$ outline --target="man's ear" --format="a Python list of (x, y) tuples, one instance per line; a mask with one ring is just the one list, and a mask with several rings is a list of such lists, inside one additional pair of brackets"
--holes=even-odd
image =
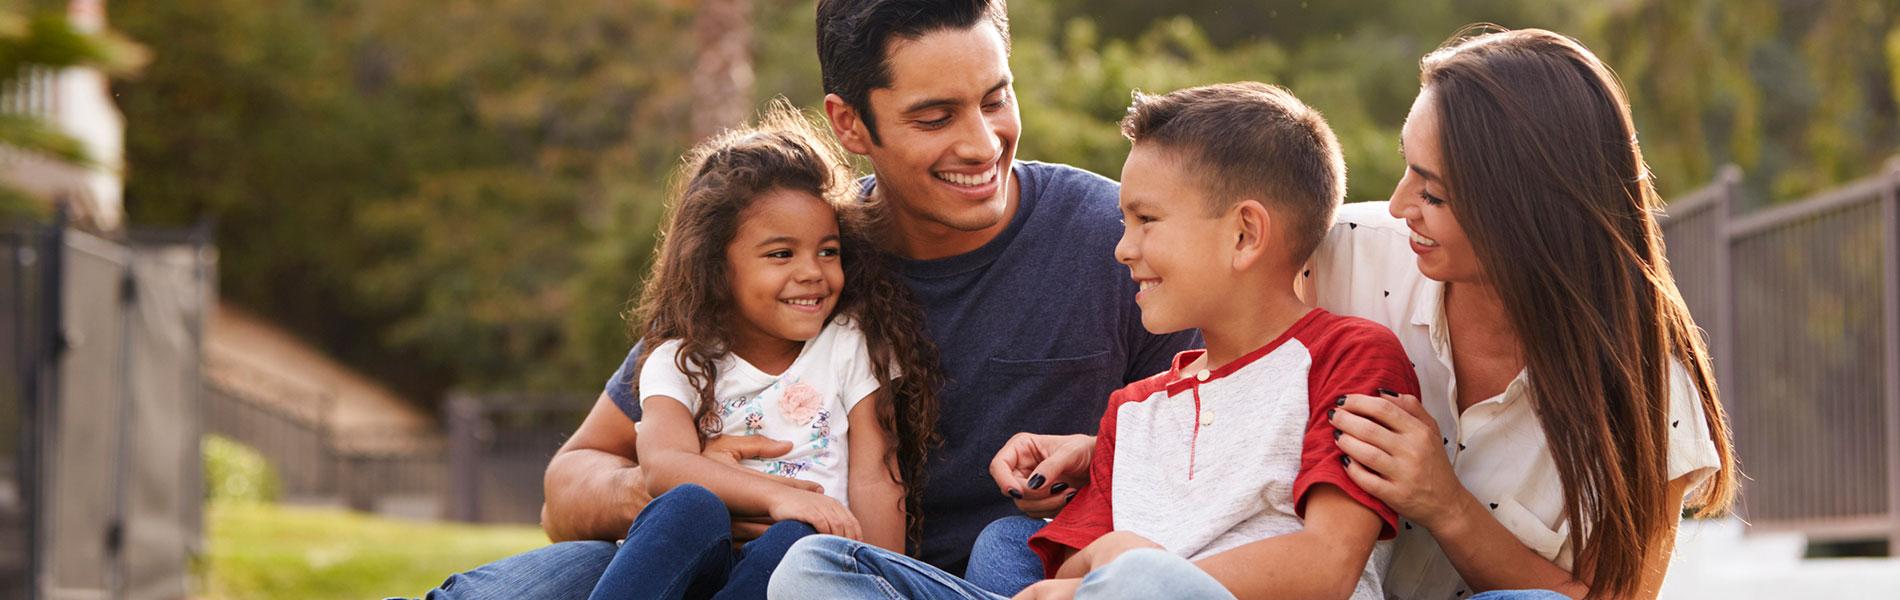
[(824, 110), (834, 135), (845, 150), (860, 155), (867, 155), (872, 147), (869, 131), (859, 112), (841, 97), (836, 94), (827, 94), (824, 100)]
[(1273, 232), (1273, 216), (1258, 200), (1244, 199), (1234, 204), (1230, 218), (1233, 225), (1230, 231), (1235, 239), (1232, 257), (1232, 267), (1236, 270), (1248, 270), (1271, 256), (1271, 244), (1275, 243)]

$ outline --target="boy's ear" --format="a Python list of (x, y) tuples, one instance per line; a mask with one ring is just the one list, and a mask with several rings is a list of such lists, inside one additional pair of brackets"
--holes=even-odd
[(1260, 202), (1250, 199), (1238, 201), (1234, 207), (1234, 226), (1235, 243), (1233, 250), (1231, 267), (1238, 271), (1250, 269), (1268, 259), (1272, 250), (1270, 246), (1273, 242), (1273, 216)]
[(868, 154), (872, 145), (869, 132), (859, 112), (837, 94), (827, 94), (824, 100), (824, 110), (833, 133), (844, 149), (855, 154), (864, 155)]

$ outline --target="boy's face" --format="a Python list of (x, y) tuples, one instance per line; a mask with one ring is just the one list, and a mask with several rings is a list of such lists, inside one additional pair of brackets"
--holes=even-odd
[(1211, 213), (1212, 202), (1197, 177), (1189, 171), (1179, 152), (1151, 144), (1135, 143), (1121, 173), (1120, 203), (1125, 230), (1114, 252), (1117, 260), (1128, 267), (1141, 289), (1136, 298), (1146, 330), (1158, 334), (1205, 327), (1229, 295), (1225, 292), (1233, 279), (1227, 276), (1237, 238), (1229, 235), (1231, 215)]
[(834, 126), (847, 150), (868, 156), (877, 174), (877, 186), (906, 217), (957, 231), (974, 232), (1001, 226), (1008, 207), (1010, 176), (1020, 125), (1004, 43), (996, 29), (985, 22), (963, 29), (940, 29), (913, 40), (894, 38), (887, 47), (886, 60), (891, 76), (891, 86), (871, 90), (868, 99), (880, 139), (873, 144), (859, 114), (844, 107), (849, 123), (840, 123), (834, 113)]

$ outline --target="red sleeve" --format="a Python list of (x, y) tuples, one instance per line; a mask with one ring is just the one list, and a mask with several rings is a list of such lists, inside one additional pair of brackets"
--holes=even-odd
[(1114, 529), (1112, 507), (1112, 466), (1115, 449), (1118, 408), (1128, 402), (1143, 399), (1160, 388), (1166, 373), (1128, 385), (1112, 394), (1097, 431), (1096, 445), (1091, 456), (1090, 480), (1053, 520), (1030, 538), (1029, 547), (1042, 559), (1046, 577), (1052, 578), (1068, 555), (1083, 548)]
[(1335, 399), (1348, 394), (1374, 395), (1379, 387), (1415, 396), (1420, 392), (1417, 376), (1397, 337), (1389, 330), (1373, 322), (1351, 317), (1335, 317), (1330, 326), (1318, 328), (1314, 339), (1306, 340), (1313, 362), (1309, 375), (1309, 400), (1311, 412), (1302, 444), (1301, 464), (1292, 493), (1296, 501), (1296, 509), (1303, 518), (1307, 493), (1317, 484), (1333, 485), (1376, 513), (1385, 522), (1379, 540), (1390, 539), (1396, 535), (1398, 520), (1396, 512), (1351, 481), (1341, 460), (1345, 455), (1337, 446), (1328, 412), (1336, 407)]

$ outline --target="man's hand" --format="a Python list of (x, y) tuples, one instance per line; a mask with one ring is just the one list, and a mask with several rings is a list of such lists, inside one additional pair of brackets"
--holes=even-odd
[[(742, 460), (780, 457), (791, 451), (794, 444), (761, 436), (738, 436), (724, 435), (709, 440), (703, 445), (701, 455), (709, 459), (743, 469), (738, 463)], [(758, 539), (775, 521), (768, 517), (734, 518), (731, 532), (736, 543)], [(808, 492), (823, 493), (822, 486), (812, 482), (791, 478), (757, 473), (769, 480)], [(758, 472), (745, 469), (753, 474)]]
[(1065, 436), (1019, 433), (1011, 438), (995, 456), (990, 466), (990, 472), (1001, 493), (1012, 498), (1020, 510), (1031, 517), (1052, 518), (1074, 495), (1076, 489), (1088, 483), (1090, 461), (1095, 444), (1095, 437), (1086, 435), (1069, 435)]
[(1079, 578), (1068, 578), (1064, 579), (1050, 579), (1041, 581), (1031, 585), (1014, 596), (1012, 600), (1070, 600), (1075, 594), (1083, 580)]

